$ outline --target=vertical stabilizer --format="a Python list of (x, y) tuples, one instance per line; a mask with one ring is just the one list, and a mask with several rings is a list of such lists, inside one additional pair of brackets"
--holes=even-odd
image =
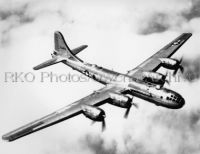
[(61, 53), (65, 54), (66, 52), (70, 52), (70, 48), (68, 47), (62, 34), (60, 33), (62, 32), (57, 31), (54, 33), (54, 37), (55, 49), (58, 53)]
[(57, 55), (64, 56), (64, 57), (78, 61), (83, 61), (74, 55), (72, 53), (70, 49), (65, 41), (65, 40), (61, 32), (57, 31), (54, 33), (55, 53), (56, 51)]

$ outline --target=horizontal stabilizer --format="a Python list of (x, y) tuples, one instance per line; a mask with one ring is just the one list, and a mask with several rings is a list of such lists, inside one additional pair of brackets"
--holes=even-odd
[(34, 70), (38, 70), (44, 68), (58, 63), (64, 60), (65, 60), (65, 58), (59, 57), (55, 57), (42, 63), (38, 65), (33, 68)]
[(75, 55), (82, 51), (83, 50), (89, 46), (87, 45), (83, 45), (81, 46), (76, 48), (72, 50), (71, 51), (73, 55)]

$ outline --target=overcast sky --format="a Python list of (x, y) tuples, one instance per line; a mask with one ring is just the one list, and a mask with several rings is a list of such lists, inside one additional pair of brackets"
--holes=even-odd
[[(93, 81), (87, 82), (63, 82), (59, 80), (51, 82), (49, 78), (45, 78), (44, 82), (41, 82), (41, 76), (42, 72), (49, 73), (59, 76), (63, 74), (71, 74), (80, 75), (65, 65), (59, 64), (46, 68), (40, 71), (33, 71), (32, 67), (50, 58), (50, 54), (54, 48), (53, 35), (54, 31), (58, 30), (62, 32), (70, 48), (74, 48), (80, 45), (87, 44), (89, 47), (80, 53), (79, 57), (88, 62), (93, 63), (124, 73), (136, 66), (183, 32), (191, 32), (193, 35), (190, 40), (181, 47), (174, 57), (184, 57), (185, 72), (183, 77), (187, 77), (188, 73), (196, 73), (190, 80), (181, 78), (181, 82), (175, 82), (174, 78), (168, 88), (172, 89), (182, 94), (186, 100), (186, 104), (181, 110), (171, 110), (157, 106), (134, 97), (134, 102), (138, 103), (139, 109), (132, 108), (128, 119), (123, 118), (125, 110), (107, 104), (101, 107), (105, 110), (107, 116), (106, 118), (107, 128), (105, 132), (101, 133), (101, 123), (96, 123), (91, 126), (91, 121), (86, 118), (82, 115), (30, 135), (10, 143), (4, 141), (0, 141), (0, 153), (5, 154), (107, 154), (161, 154), (200, 154), (200, 96), (199, 98), (200, 84), (199, 78), (200, 72), (200, 45), (199, 41), (200, 37), (200, 0), (128, 0), (124, 1), (116, 0), (22, 0), (0, 0), (0, 91), (1, 95), (0, 118), (1, 125), (0, 130), (0, 135), (38, 118), (50, 113), (87, 95), (103, 86)], [(29, 72), (35, 76), (34, 82), (12, 82), (11, 80), (5, 81), (5, 76), (6, 72), (18, 73), (22, 72), (22, 79)]]

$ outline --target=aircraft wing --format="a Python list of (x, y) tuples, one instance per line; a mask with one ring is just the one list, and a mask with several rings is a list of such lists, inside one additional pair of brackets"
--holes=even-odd
[(107, 99), (109, 99), (110, 95), (109, 97), (110, 92), (121, 92), (123, 89), (119, 87), (115, 87), (111, 85), (109, 85), (105, 87), (97, 91), (96, 91), (89, 95), (79, 100), (48, 115), (42, 118), (25, 125), (21, 127), (2, 136), (2, 139), (8, 141), (12, 141), (32, 133), (50, 126), (63, 121), (67, 119), (71, 118), (81, 113), (82, 113), (82, 111), (81, 106), (85, 104), (90, 105), (99, 106), (105, 103)]
[(143, 77), (142, 72), (145, 71), (151, 71), (155, 72), (159, 69), (161, 65), (161, 60), (160, 62), (159, 58), (167, 58), (171, 57), (184, 43), (193, 35), (190, 33), (184, 33), (178, 37), (174, 40), (165, 46), (156, 53), (135, 68), (129, 71), (128, 71), (127, 75), (131, 76), (138, 79), (143, 80)]

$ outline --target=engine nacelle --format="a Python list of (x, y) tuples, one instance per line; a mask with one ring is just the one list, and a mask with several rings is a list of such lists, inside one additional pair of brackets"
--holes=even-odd
[(179, 61), (178, 63), (178, 60), (170, 58), (160, 58), (160, 59), (162, 66), (168, 69), (175, 69), (178, 65)]
[(106, 116), (104, 110), (100, 108), (94, 106), (88, 105), (83, 105), (82, 108), (83, 114), (88, 118), (94, 121), (103, 121)]
[(143, 76), (145, 79), (146, 80), (149, 82), (155, 83), (156, 84), (163, 85), (165, 82), (166, 76), (160, 73), (154, 72), (143, 72)]
[(132, 102), (132, 98), (128, 96), (116, 93), (110, 93), (110, 95), (111, 101), (109, 103), (116, 106), (124, 108), (128, 108), (132, 105), (131, 102)]

